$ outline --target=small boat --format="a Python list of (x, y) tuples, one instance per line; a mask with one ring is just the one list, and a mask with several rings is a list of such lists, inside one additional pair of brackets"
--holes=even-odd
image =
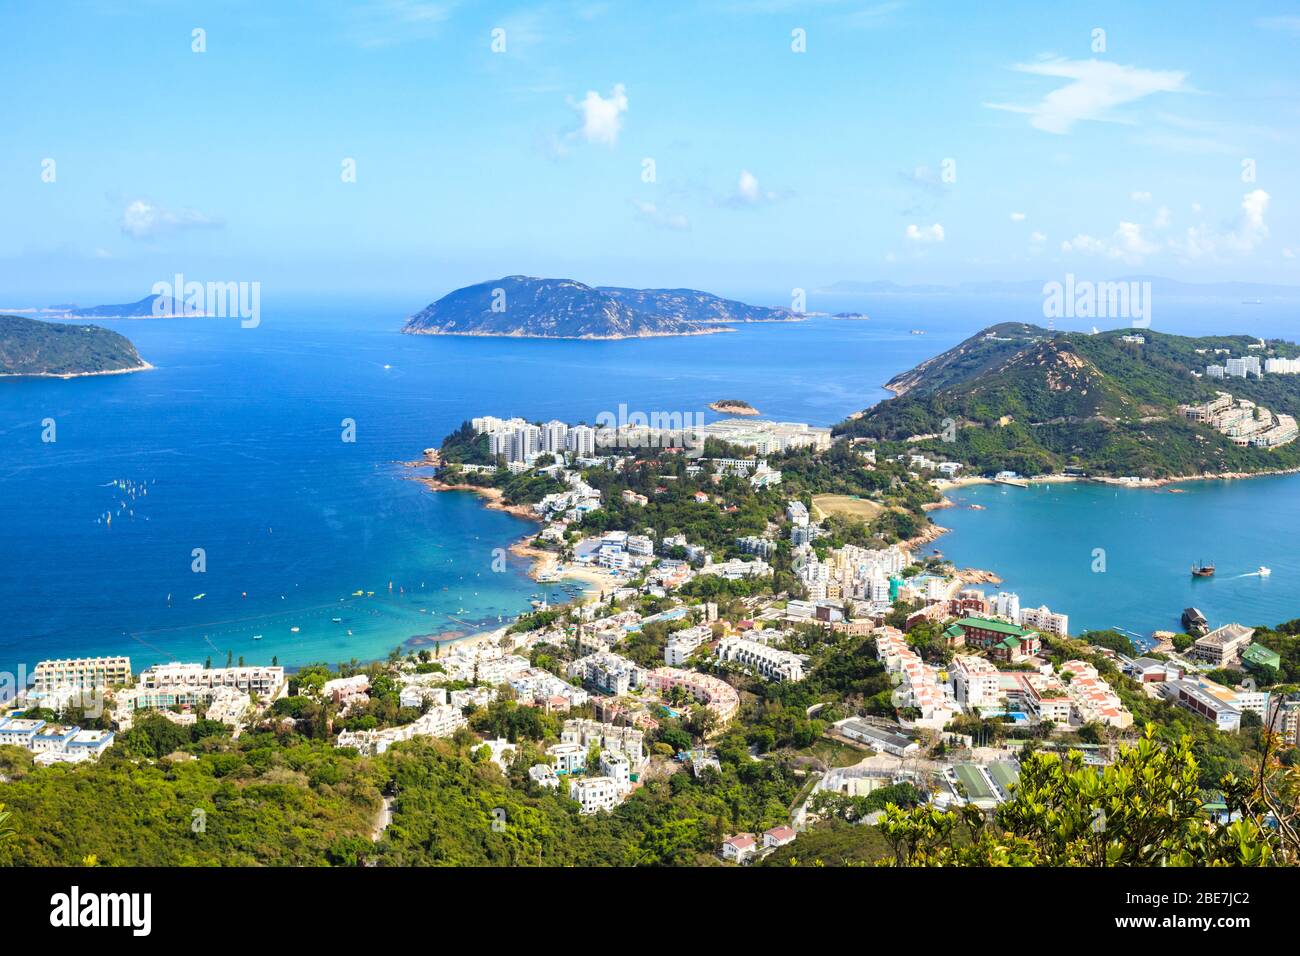
[(205, 591), (196, 595), (191, 599), (195, 601), (203, 599), (205, 596)]
[(1215, 574), (1216, 569), (1214, 564), (1197, 563), (1192, 565), (1191, 574), (1194, 577), (1209, 577)]
[(1260, 566), (1257, 571), (1257, 574), (1262, 577), (1266, 577), (1271, 575), (1271, 569), (1265, 566)]
[(291, 630), (291, 633), (299, 633), (300, 631), (300, 627), (298, 626), (292, 626), (290, 630)]
[(337, 624), (342, 622), (342, 621), (341, 617), (333, 617), (331, 620), (332, 622)]
[(256, 634), (252, 636), (252, 640), (256, 641), (258, 640), (262, 640), (264, 635), (260, 634)]
[(359, 597), (364, 596), (364, 591), (359, 589), (351, 593), (353, 597)]

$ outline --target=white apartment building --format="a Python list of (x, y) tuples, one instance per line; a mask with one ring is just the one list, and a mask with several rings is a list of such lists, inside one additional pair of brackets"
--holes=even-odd
[(561, 743), (550, 746), (547, 750), (547, 754), (554, 760), (554, 767), (557, 774), (569, 775), (583, 771), (586, 764), (587, 748), (577, 743)]
[(600, 754), (599, 769), (601, 775), (615, 781), (621, 791), (625, 792), (631, 788), (631, 766), (627, 758), (623, 753), (616, 751), (603, 750)]
[(601, 652), (580, 658), (568, 664), (566, 668), (566, 674), (571, 677), (577, 677), (599, 690), (617, 696), (623, 695), (641, 686), (644, 681), (644, 671), (631, 661), (611, 652)]
[(617, 781), (609, 777), (596, 776), (579, 778), (569, 781), (569, 796), (578, 803), (582, 814), (590, 814), (614, 809), (620, 802), (623, 794)]
[(558, 457), (566, 450), (566, 442), (568, 427), (566, 423), (557, 420), (553, 420), (542, 426), (541, 444), (543, 452), (549, 453)]
[(1246, 357), (1226, 359), (1225, 366), (1226, 376), (1245, 378), (1249, 375), (1262, 376), (1260, 360), (1258, 356), (1246, 356)]
[(119, 686), (129, 683), (131, 676), (130, 658), (125, 656), (43, 660), (38, 663), (32, 674), (33, 689), (40, 692), (49, 692), (62, 687), (73, 687), (79, 689)]
[(950, 677), (957, 703), (965, 710), (976, 710), (981, 708), (997, 706), (1002, 696), (1000, 689), (1000, 671), (985, 658), (958, 655), (954, 658), (950, 670)]
[(712, 638), (712, 629), (706, 625), (698, 625), (672, 633), (668, 638), (664, 653), (665, 663), (670, 666), (677, 667), (683, 665), (697, 649)]
[(1063, 637), (1068, 635), (1069, 620), (1068, 615), (1054, 613), (1044, 604), (1038, 608), (1027, 608), (1020, 611), (1019, 625), (1024, 628), (1052, 634)]
[(732, 637), (723, 639), (719, 644), (716, 652), (719, 660), (735, 662), (752, 669), (767, 679), (782, 681), (798, 681), (804, 678), (804, 658), (791, 652), (770, 647), (764, 644), (744, 638)]
[(1020, 600), (1018, 594), (1011, 592), (999, 592), (990, 603), (990, 612), (1009, 621), (1019, 624), (1021, 615)]
[(335, 742), (336, 747), (354, 747), (362, 754), (372, 755), (384, 753), (392, 744), (419, 736), (440, 737), (449, 737), (458, 729), (466, 726), (468, 721), (457, 706), (436, 706), (409, 724), (376, 730), (342, 731)]
[(1300, 374), (1300, 358), (1267, 358), (1264, 363), (1264, 369), (1266, 373), (1273, 374)]
[(174, 662), (164, 665), (155, 665), (144, 670), (139, 676), (139, 686), (146, 689), (169, 687), (234, 687), (247, 693), (255, 693), (262, 697), (274, 697), (285, 683), (284, 667), (277, 666), (230, 667), (226, 668), (205, 668), (197, 663), (184, 663)]
[(595, 456), (596, 438), (596, 432), (594, 428), (584, 425), (576, 425), (568, 430), (565, 440), (567, 449), (580, 458), (589, 458)]
[(602, 750), (622, 753), (629, 759), (635, 771), (644, 763), (644, 732), (640, 729), (592, 720), (578, 718), (565, 721), (561, 734), (561, 744), (571, 744), (583, 748), (583, 752), (594, 744)]

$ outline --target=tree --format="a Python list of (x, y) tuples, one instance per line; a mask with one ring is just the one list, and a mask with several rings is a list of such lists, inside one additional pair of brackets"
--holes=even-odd
[[(1276, 862), (1276, 837), (1257, 820), (1247, 817), (1227, 825), (1216, 825), (1202, 807), (1198, 768), (1188, 736), (1167, 747), (1158, 742), (1154, 726), (1148, 725), (1145, 734), (1132, 746), (1121, 747), (1116, 763), (1099, 771), (1084, 765), (1081, 754), (1034, 753), (1025, 758), (1014, 798), (1000, 807), (991, 821), (978, 808), (964, 807), (960, 813), (944, 813), (927, 806), (908, 811), (887, 807), (881, 827), (893, 848), (896, 865), (998, 866), (1015, 865), (1054, 866), (1267, 865)], [(1231, 809), (1243, 809), (1240, 794), (1225, 786)]]

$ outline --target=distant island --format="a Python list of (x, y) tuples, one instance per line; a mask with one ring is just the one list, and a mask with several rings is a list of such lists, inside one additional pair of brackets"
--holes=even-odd
[(48, 315), (75, 318), (89, 318), (112, 319), (141, 318), (203, 317), (204, 312), (192, 310), (188, 311), (173, 298), (152, 294), (135, 302), (82, 307), (71, 305), (52, 306), (44, 312)]
[(739, 416), (756, 416), (761, 413), (754, 407), (745, 401), (733, 399), (724, 399), (710, 403), (708, 407), (712, 410), (721, 413)]
[(802, 316), (790, 310), (754, 306), (691, 289), (634, 289), (589, 286), (575, 280), (511, 276), (454, 290), (410, 317), (401, 331), (411, 334), (587, 339), (610, 339), (707, 334), (727, 330), (728, 324), (800, 320)]
[(93, 325), (54, 323), (12, 315), (0, 315), (0, 376), (70, 377), (126, 373), (151, 368), (139, 355), (132, 343), (119, 333)]
[(1005, 323), (988, 328), (884, 384), (896, 396), (847, 419), (835, 428), (837, 435), (882, 443), (910, 453), (931, 453), (941, 461), (961, 463), (964, 475), (1012, 471), (1024, 476), (1061, 475), (1162, 480), (1186, 477), (1232, 476), (1300, 470), (1300, 451), (1295, 420), (1300, 414), (1300, 346), (1280, 340), (1261, 341), (1251, 336), (1186, 337), (1133, 329), (1095, 333), (1055, 332), (1032, 324)]

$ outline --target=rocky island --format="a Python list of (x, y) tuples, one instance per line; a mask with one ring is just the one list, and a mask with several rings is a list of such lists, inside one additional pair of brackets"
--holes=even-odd
[(790, 310), (758, 307), (691, 289), (634, 289), (589, 286), (575, 280), (510, 276), (457, 289), (409, 317), (402, 331), (409, 334), (587, 339), (613, 339), (704, 334), (727, 331), (727, 324), (797, 320), (802, 317)]
[(733, 399), (723, 399), (708, 404), (711, 410), (728, 415), (739, 416), (756, 416), (761, 413), (755, 407), (744, 401)]

